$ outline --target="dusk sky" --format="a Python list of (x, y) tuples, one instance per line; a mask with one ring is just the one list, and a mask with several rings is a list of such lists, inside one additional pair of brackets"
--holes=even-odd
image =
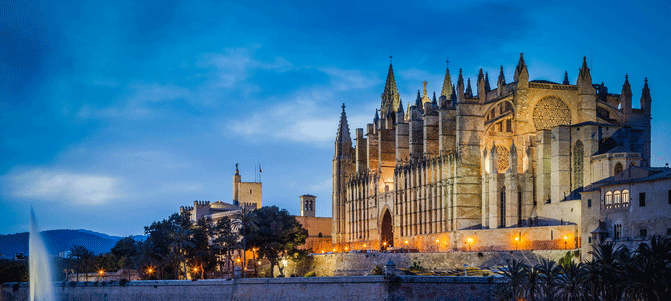
[(83, 228), (120, 236), (143, 233), (143, 227), (164, 218), (196, 200), (231, 202), (235, 163), (239, 163), (243, 181), (254, 181), (257, 162), (262, 166), (263, 205), (276, 205), (298, 215), (298, 196), (307, 193), (317, 196), (317, 216), (331, 216), (331, 162), (341, 103), (345, 103), (351, 131), (372, 121), (384, 84), (391, 54), (402, 103), (413, 101), (424, 80), (428, 81), (428, 91), (440, 93), (448, 57), (453, 80), (461, 67), (465, 76), (475, 80), (479, 69), (489, 72), (493, 87), (501, 64), (510, 83), (519, 54), (523, 52), (531, 78), (561, 82), (565, 70), (574, 84), (584, 55), (591, 67), (594, 83), (604, 82), (612, 93), (620, 93), (626, 73), (634, 94), (634, 108), (638, 108), (644, 78), (648, 76), (652, 99), (652, 166), (671, 164), (671, 119), (671, 6), (665, 1), (635, 2), (562, 1), (557, 4), (516, 1), (383, 1), (337, 2), (247, 1), (236, 3), (183, 1), (67, 1), (61, 2), (1, 1), (0, 12), (0, 235), (28, 231), (30, 205), (34, 207), (42, 230)]

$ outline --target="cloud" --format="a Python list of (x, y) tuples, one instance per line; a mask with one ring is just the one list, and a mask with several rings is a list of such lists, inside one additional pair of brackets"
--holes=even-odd
[(209, 53), (201, 55), (197, 61), (196, 66), (203, 69), (210, 69), (213, 71), (211, 75), (212, 79), (211, 88), (222, 88), (231, 90), (240, 88), (242, 83), (246, 81), (251, 76), (251, 72), (258, 69), (267, 70), (273, 70), (279, 72), (289, 71), (292, 67), (292, 64), (282, 57), (277, 57), (271, 62), (265, 62), (255, 58), (255, 52), (260, 46), (256, 45), (251, 47), (244, 47), (228, 48), (220, 53)]
[[(322, 147), (329, 146), (324, 142), (331, 142), (334, 138), (340, 117), (339, 106), (334, 104), (333, 99), (351, 99), (351, 94), (355, 91), (367, 89), (373, 86), (379, 85), (383, 82), (375, 73), (358, 70), (347, 70), (334, 67), (304, 67), (317, 70), (327, 75), (329, 80), (327, 85), (317, 84), (297, 90), (285, 96), (280, 96), (268, 103), (274, 104), (261, 109), (250, 115), (226, 121), (223, 130), (230, 130), (235, 134), (249, 138), (265, 135), (281, 139), (310, 143)], [(354, 125), (361, 126), (370, 121), (373, 113), (365, 115), (348, 115), (349, 126), (353, 129)]]
[(47, 201), (56, 201), (69, 200), (78, 204), (91, 205), (97, 205), (106, 203), (120, 198), (124, 195), (120, 187), (121, 181), (116, 178), (107, 176), (90, 174), (80, 174), (58, 171), (53, 171), (41, 169), (35, 169), (28, 171), (6, 176), (3, 182), (8, 183), (13, 195), (18, 198), (42, 200)]

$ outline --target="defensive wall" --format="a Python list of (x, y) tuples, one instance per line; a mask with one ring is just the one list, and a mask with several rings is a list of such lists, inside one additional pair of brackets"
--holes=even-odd
[[(56, 300), (68, 301), (149, 300), (177, 301), (186, 300), (310, 300), (433, 300), (491, 300), (491, 289), (502, 280), (496, 277), (437, 277), (415, 276), (397, 276), (389, 281), (383, 276), (356, 277), (264, 278), (225, 280), (208, 280), (188, 281), (184, 280), (160, 281), (132, 281), (127, 283), (113, 282), (78, 282), (56, 284)], [(7, 283), (1, 287), (0, 301), (23, 301), (29, 298), (29, 283)]]
[[(443, 272), (465, 267), (464, 266), (488, 269), (497, 266), (505, 265), (508, 260), (517, 260), (529, 264), (536, 264), (545, 259), (557, 261), (569, 252), (576, 255), (576, 248), (566, 250), (546, 250), (495, 252), (487, 251), (432, 253), (355, 253), (343, 253), (325, 254), (310, 256), (299, 262), (288, 261), (284, 272), (287, 276), (291, 275), (302, 276), (309, 272), (314, 271), (317, 276), (361, 276), (369, 272), (376, 266), (384, 266), (390, 260), (394, 262), (397, 268), (409, 268), (416, 262), (422, 267), (429, 271)], [(275, 275), (280, 274), (276, 267)], [(574, 257), (574, 260), (579, 260), (579, 257)]]

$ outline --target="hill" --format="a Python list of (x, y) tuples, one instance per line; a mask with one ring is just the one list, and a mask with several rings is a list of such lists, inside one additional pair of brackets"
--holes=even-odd
[[(56, 255), (60, 252), (69, 251), (73, 245), (82, 245), (97, 254), (106, 253), (123, 237), (111, 236), (93, 231), (80, 229), (81, 230), (51, 230), (42, 232), (47, 247), (50, 253)], [(21, 253), (28, 254), (29, 236), (29, 232), (25, 232), (7, 235), (0, 235), (0, 255), (7, 257), (12, 257), (17, 253)], [(144, 236), (133, 236), (137, 240), (143, 240)]]

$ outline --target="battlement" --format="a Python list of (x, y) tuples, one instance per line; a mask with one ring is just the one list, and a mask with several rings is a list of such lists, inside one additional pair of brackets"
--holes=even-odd
[(194, 200), (194, 206), (201, 205), (209, 205), (210, 203), (210, 201), (200, 201), (196, 200), (195, 202)]

